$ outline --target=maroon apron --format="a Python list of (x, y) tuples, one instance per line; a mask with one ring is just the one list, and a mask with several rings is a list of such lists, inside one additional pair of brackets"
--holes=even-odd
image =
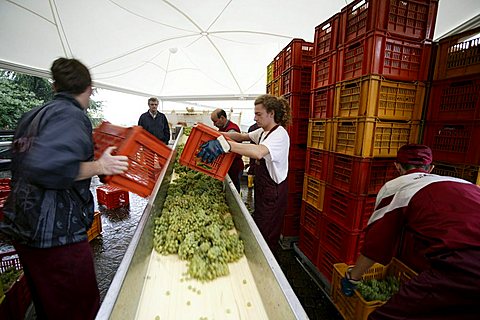
[[(280, 236), (284, 216), (287, 208), (288, 190), (288, 186), (287, 179), (278, 184), (271, 178), (266, 166), (265, 159), (257, 160), (255, 167), (254, 202), (254, 209), (253, 218), (256, 224), (273, 253), (277, 247)], [(267, 134), (267, 136), (278, 127), (278, 125)]]

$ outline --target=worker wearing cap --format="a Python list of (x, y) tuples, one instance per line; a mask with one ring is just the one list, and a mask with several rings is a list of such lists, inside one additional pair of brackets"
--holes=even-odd
[[(227, 119), (227, 113), (222, 109), (215, 109), (211, 114), (211, 119), (214, 125), (218, 128), (220, 132), (235, 132), (240, 133), (240, 129), (238, 125)], [(233, 162), (228, 172), (229, 175), (238, 192), (240, 192), (240, 180), (243, 173), (244, 168), (244, 164), (242, 159), (242, 155), (236, 154)]]
[(363, 248), (355, 266), (348, 270), (342, 282), (342, 292), (350, 297), (362, 275), (376, 262), (386, 265), (394, 255), (403, 229), (407, 228), (424, 242), (423, 253), (429, 266), (418, 275), (401, 286), (400, 291), (385, 304), (370, 315), (368, 319), (480, 319), (480, 309), (478, 305), (480, 298), (480, 188), (465, 180), (431, 174), (432, 168), (432, 152), (428, 146), (412, 144), (401, 147), (398, 151), (395, 165), (401, 176), (386, 183), (378, 193), (375, 209), (365, 230), (365, 238)]

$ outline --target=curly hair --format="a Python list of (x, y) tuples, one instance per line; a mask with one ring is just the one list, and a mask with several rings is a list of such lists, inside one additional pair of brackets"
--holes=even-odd
[(290, 106), (288, 101), (283, 96), (279, 97), (274, 96), (269, 94), (265, 94), (260, 96), (255, 99), (254, 105), (263, 104), (267, 112), (274, 111), (274, 121), (284, 127), (289, 126), (291, 116), (290, 113)]
[(55, 85), (56, 92), (66, 92), (72, 94), (82, 94), (92, 83), (91, 76), (88, 68), (79, 61), (75, 59), (59, 58), (52, 63), (51, 72)]

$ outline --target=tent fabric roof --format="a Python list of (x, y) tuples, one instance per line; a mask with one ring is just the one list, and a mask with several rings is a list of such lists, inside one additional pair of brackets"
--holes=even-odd
[[(208, 0), (198, 1), (176, 0), (88, 0), (78, 1), (56, 0), (0, 0), (0, 67), (41, 76), (49, 76), (49, 68), (53, 60), (61, 56), (78, 58), (90, 68), (96, 86), (141, 95), (155, 95), (167, 100), (218, 99), (250, 99), (265, 91), (266, 67), (280, 51), (294, 38), (302, 38), (313, 43), (315, 27), (342, 9), (348, 0)], [(480, 12), (477, 0), (440, 0), (436, 31), (445, 32)]]

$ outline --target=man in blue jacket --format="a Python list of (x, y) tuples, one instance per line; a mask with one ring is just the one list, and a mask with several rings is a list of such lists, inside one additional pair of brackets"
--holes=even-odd
[(158, 106), (159, 102), (157, 98), (151, 97), (148, 101), (149, 110), (141, 115), (138, 121), (138, 125), (141, 126), (160, 140), (166, 144), (168, 144), (170, 137), (170, 131), (168, 123), (166, 116), (162, 113), (158, 111)]
[(0, 222), (0, 233), (12, 242), (19, 256), (32, 297), (38, 319), (94, 319), (99, 307), (100, 298), (95, 273), (92, 251), (88, 241), (87, 232), (92, 224), (94, 215), (94, 202), (90, 189), (91, 177), (97, 175), (112, 175), (124, 172), (128, 167), (128, 158), (124, 156), (111, 156), (114, 147), (109, 147), (99, 159), (93, 162), (94, 150), (91, 123), (86, 113), (92, 91), (90, 71), (76, 59), (59, 58), (53, 62), (51, 69), (56, 94), (53, 100), (24, 114), (17, 127), (13, 140), (11, 192), (4, 206), (4, 220)]

